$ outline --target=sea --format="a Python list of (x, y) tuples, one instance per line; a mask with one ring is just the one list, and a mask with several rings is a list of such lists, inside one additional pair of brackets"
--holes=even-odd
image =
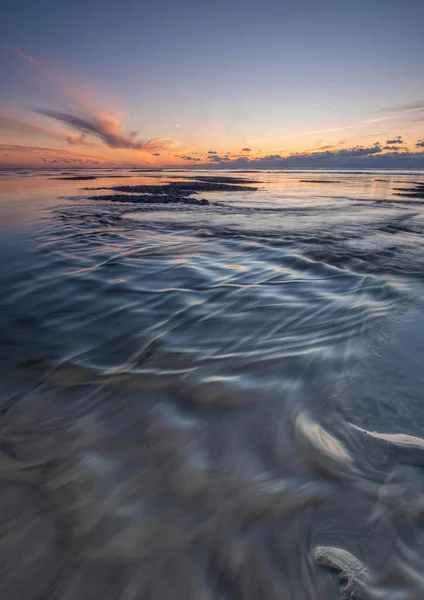
[(113, 169), (79, 170), (6, 169), (0, 172), (0, 598), (7, 600), (418, 600), (424, 599), (424, 171), (224, 171)]

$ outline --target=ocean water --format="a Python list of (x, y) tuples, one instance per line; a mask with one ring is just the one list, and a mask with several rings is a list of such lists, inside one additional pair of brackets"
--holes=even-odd
[(43, 171), (3, 171), (0, 175), (0, 593), (1, 600), (280, 600), (334, 600), (338, 599), (423, 600), (424, 587), (424, 172), (348, 171), (231, 172)]

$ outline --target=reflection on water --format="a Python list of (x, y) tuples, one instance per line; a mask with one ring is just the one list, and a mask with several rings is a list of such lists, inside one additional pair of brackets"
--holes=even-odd
[(194, 172), (178, 173), (93, 172), (96, 181), (60, 180), (57, 172), (2, 173), (1, 178), (0, 375), (0, 582), (1, 598), (114, 599), (270, 599), (317, 600), (358, 598), (419, 600), (424, 597), (424, 446), (424, 307), (424, 202), (398, 193), (424, 181), (421, 173), (269, 172), (236, 175), (259, 188), (256, 192), (239, 185), (234, 191), (200, 190), (193, 196), (209, 201), (200, 205), (187, 203), (175, 192), (171, 203), (158, 202), (151, 189), (148, 197), (108, 202), (109, 188), (125, 185), (148, 186), (193, 180)]

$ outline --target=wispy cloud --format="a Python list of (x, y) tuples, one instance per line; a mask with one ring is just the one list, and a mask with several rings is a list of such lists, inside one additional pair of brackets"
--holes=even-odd
[(370, 124), (376, 124), (388, 121), (392, 121), (400, 125), (410, 126), (413, 123), (419, 123), (424, 122), (424, 101), (418, 101), (418, 102), (379, 109), (377, 112), (388, 112), (393, 114), (383, 116), (375, 117), (355, 124), (342, 127), (332, 128), (327, 129), (310, 131), (299, 134), (301, 135), (310, 135), (330, 133), (347, 130), (358, 129)]
[(87, 139), (87, 135), (83, 133), (81, 134), (71, 134), (67, 136), (66, 135), (66, 140), (69, 144), (74, 145), (92, 146), (92, 145)]
[(32, 64), (37, 64), (37, 62), (34, 58), (34, 57), (30, 55), (25, 52), (20, 48), (16, 46), (12, 46), (11, 49), (23, 60)]
[(346, 126), (342, 127), (325, 129), (321, 130), (315, 130), (301, 133), (300, 135), (316, 135), (326, 133), (335, 132), (353, 129), (359, 127), (359, 123), (354, 125)]
[(379, 109), (379, 112), (407, 112), (420, 110), (424, 110), (424, 100), (420, 100), (413, 103), (399, 105), (387, 107)]
[(336, 141), (331, 138), (324, 138), (317, 140), (315, 149), (308, 151), (311, 152), (318, 151), (331, 150), (339, 147), (348, 143), (347, 140), (343, 139)]
[(26, 134), (26, 133), (30, 132), (38, 134), (45, 134), (46, 132), (42, 128), (32, 124), (16, 119), (1, 115), (0, 116), (0, 129), (11, 132), (22, 133)]
[(139, 142), (139, 148), (135, 148), (148, 152), (153, 153), (159, 151), (168, 152), (179, 146), (179, 142), (169, 137), (165, 137), (163, 138), (153, 138), (145, 142)]
[(318, 130), (305, 132), (299, 135), (311, 135), (329, 133), (348, 130), (357, 129), (364, 126), (364, 125), (373, 124), (390, 120), (394, 118), (393, 116), (387, 116), (383, 117), (379, 117), (359, 122), (355, 124), (341, 127), (325, 129), (323, 130)]
[(384, 117), (379, 117), (367, 120), (364, 122), (365, 124), (374, 123), (384, 122), (385, 121), (391, 120), (394, 118), (391, 116), (386, 116)]
[[(178, 146), (178, 142), (170, 137), (158, 137), (146, 140), (140, 139), (138, 131), (125, 132), (120, 111), (103, 108), (106, 104), (104, 96), (89, 83), (81, 81), (80, 77), (72, 77), (70, 69), (61, 67), (48, 68), (38, 59), (19, 47), (11, 46), (11, 50), (23, 61), (28, 64), (30, 70), (37, 75), (37, 83), (42, 82), (42, 96), (49, 98), (47, 106), (41, 106), (33, 110), (33, 114), (48, 118), (57, 125), (57, 129), (62, 129), (62, 140), (68, 144), (86, 146), (93, 143), (94, 138), (110, 148), (137, 150), (152, 153), (174, 149)], [(35, 134), (48, 132), (49, 128), (44, 120), (37, 133), (37, 126), (31, 125), (31, 120), (26, 118), (26, 123), (22, 120), (14, 123), (15, 131), (21, 128), (22, 132)], [(76, 131), (78, 135), (73, 134), (72, 130)]]
[(29, 137), (46, 138), (50, 138), (63, 141), (66, 135), (66, 129), (60, 126), (56, 126), (52, 125), (48, 126), (39, 118), (31, 114), (27, 114), (23, 110), (20, 115), (15, 107), (11, 107), (6, 103), (2, 103), (0, 107), (1, 112), (0, 117), (0, 130), (9, 134)]
[(409, 127), (414, 126), (418, 123), (420, 124), (424, 123), (424, 101), (420, 100), (413, 103), (399, 105), (382, 108), (377, 112), (382, 112), (391, 113), (390, 118), (394, 120), (398, 124)]
[(99, 114), (87, 114), (81, 115), (64, 112), (59, 110), (37, 109), (35, 112), (58, 121), (75, 129), (84, 135), (90, 135), (98, 138), (108, 146), (115, 149), (126, 149), (143, 150), (150, 153), (160, 150), (168, 150), (175, 146), (177, 142), (170, 138), (155, 138), (145, 141), (139, 141), (135, 139), (136, 132), (132, 132), (127, 135), (121, 130), (121, 124), (118, 120)]
[(7, 152), (15, 155), (28, 155), (40, 158), (43, 157), (47, 159), (56, 158), (60, 159), (64, 162), (75, 162), (99, 160), (104, 162), (105, 158), (98, 155), (87, 154), (82, 152), (76, 152), (69, 150), (49, 147), (13, 144), (0, 144), (0, 152)]
[(316, 150), (322, 151), (329, 150), (333, 149), (337, 147), (337, 145), (322, 145), (324, 146), (319, 146)]

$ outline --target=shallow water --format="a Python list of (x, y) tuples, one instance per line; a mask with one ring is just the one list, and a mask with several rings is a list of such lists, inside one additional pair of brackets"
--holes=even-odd
[[(423, 172), (277, 172), (235, 173), (92, 171), (95, 180), (58, 179), (59, 172), (2, 172), (0, 208), (0, 378), (0, 595), (2, 599), (131, 599), (328, 600), (343, 598), (422, 600), (424, 594), (424, 199), (402, 195), (424, 182)], [(127, 185), (161, 185), (212, 176), (239, 177), (256, 190), (220, 191), (219, 187), (165, 203), (154, 197), (136, 202), (108, 201), (117, 192), (105, 188)]]

